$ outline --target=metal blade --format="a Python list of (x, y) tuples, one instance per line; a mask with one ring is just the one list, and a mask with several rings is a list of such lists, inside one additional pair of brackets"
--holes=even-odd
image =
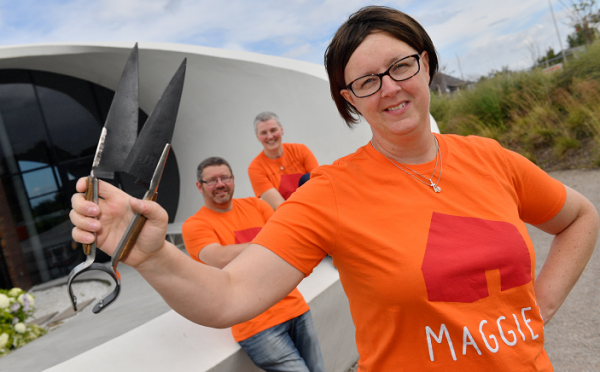
[(187, 60), (185, 58), (169, 83), (145, 124), (125, 163), (124, 171), (138, 178), (136, 183), (148, 189), (157, 164), (161, 156), (166, 144), (171, 142), (180, 102), (183, 88)]
[(94, 161), (93, 171), (94, 176), (102, 178), (114, 179), (114, 172), (123, 170), (124, 164), (133, 146), (137, 136), (138, 120), (138, 87), (139, 83), (138, 48), (137, 42), (132, 50), (126, 63), (111, 105), (107, 117), (104, 127), (106, 131), (106, 138), (98, 162)]

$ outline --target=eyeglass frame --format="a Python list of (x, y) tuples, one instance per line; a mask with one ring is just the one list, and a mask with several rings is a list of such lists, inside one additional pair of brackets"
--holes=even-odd
[[(389, 68), (385, 72), (378, 74), (370, 74), (362, 76), (354, 80), (345, 87), (347, 89), (353, 93), (355, 97), (360, 98), (365, 98), (370, 96), (376, 93), (381, 89), (383, 82), (383, 76), (389, 76), (392, 80), (397, 82), (404, 81), (408, 80), (416, 75), (420, 72), (420, 60), (421, 58), (419, 54), (414, 54), (402, 58), (398, 60), (391, 64)], [(406, 78), (398, 80), (394, 79), (390, 74), (390, 70), (399, 62), (406, 59), (411, 57), (415, 58), (417, 61), (418, 70), (412, 75)], [(380, 84), (377, 90), (370, 94), (364, 96), (360, 96), (356, 94), (352, 88), (352, 83), (369, 76), (375, 76), (379, 77)]]
[[(223, 184), (231, 182), (234, 178), (234, 176), (232, 175), (230, 176), (218, 177), (210, 180), (208, 181), (200, 180), (198, 181), (202, 184), (207, 184), (207, 185), (212, 187), (217, 185), (220, 180)], [(223, 178), (229, 178), (229, 180), (228, 181), (224, 181)], [(215, 182), (212, 184), (210, 183)]]

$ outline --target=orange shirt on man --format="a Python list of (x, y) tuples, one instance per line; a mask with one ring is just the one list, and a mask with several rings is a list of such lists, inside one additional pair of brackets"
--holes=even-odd
[[(215, 212), (203, 206), (198, 212), (186, 220), (182, 228), (182, 233), (186, 249), (191, 257), (196, 261), (204, 263), (198, 258), (200, 252), (205, 246), (215, 243), (226, 245), (246, 243), (251, 241), (274, 213), (272, 208), (265, 202), (255, 197), (232, 199), (232, 210), (224, 213)], [(233, 326), (232, 331), (235, 341), (242, 341), (262, 331), (287, 321), (303, 314), (310, 308), (298, 290), (294, 289), (290, 294), (266, 311), (251, 320)]]
[(252, 161), (248, 169), (249, 177), (255, 194), (258, 198), (266, 191), (272, 188), (277, 189), (285, 201), (298, 188), (298, 184), (300, 179), (304, 174), (312, 172), (318, 166), (318, 162), (310, 150), (304, 144), (288, 143), (282, 144), (284, 150), (283, 155), (279, 158), (275, 159), (271, 159), (266, 156), (263, 151)]

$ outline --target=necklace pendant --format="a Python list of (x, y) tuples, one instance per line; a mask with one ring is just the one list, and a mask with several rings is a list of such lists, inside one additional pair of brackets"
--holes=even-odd
[(440, 187), (435, 184), (430, 180), (428, 181), (430, 181), (430, 185), (428, 186), (431, 186), (433, 188), (434, 192), (438, 193), (441, 192), (441, 187)]

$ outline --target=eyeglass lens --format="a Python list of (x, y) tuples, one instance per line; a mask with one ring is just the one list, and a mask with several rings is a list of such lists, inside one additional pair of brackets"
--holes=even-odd
[(226, 177), (220, 177), (215, 179), (207, 180), (209, 181), (204, 181), (207, 185), (212, 186), (216, 185), (217, 184), (219, 179), (220, 179), (222, 183), (227, 183), (231, 181), (233, 177), (229, 176), (224, 176)]
[[(417, 58), (411, 56), (402, 59), (396, 62), (388, 69), (387, 73), (383, 73), (384, 76), (388, 74), (393, 80), (398, 81), (406, 80), (417, 74), (419, 70), (419, 64)], [(373, 94), (381, 88), (382, 81), (382, 77), (376, 74), (364, 76), (352, 82), (350, 86), (352, 90), (357, 97), (365, 97)]]

